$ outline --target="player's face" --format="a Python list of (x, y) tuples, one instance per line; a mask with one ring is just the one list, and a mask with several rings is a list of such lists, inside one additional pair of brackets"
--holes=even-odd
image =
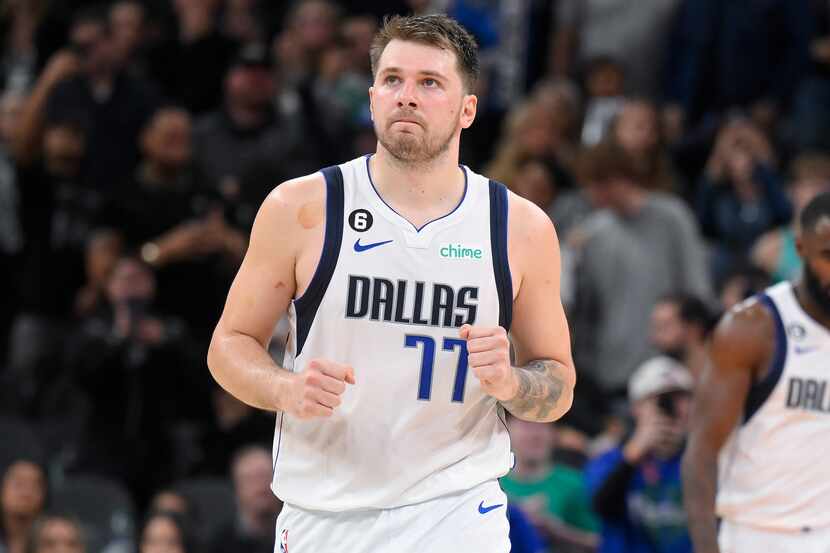
[(392, 40), (385, 48), (379, 60), (374, 84), (370, 89), (370, 102), (376, 135), (381, 146), (401, 162), (418, 164), (430, 162), (449, 150), (454, 142), (456, 151), (461, 129), (471, 125), (475, 115), (476, 97), (465, 92), (455, 53), (448, 50), (413, 42)]
[(819, 307), (830, 317), (830, 217), (824, 217), (815, 225), (814, 229), (802, 233), (799, 243), (799, 250), (804, 261), (804, 273), (805, 283), (812, 298)]

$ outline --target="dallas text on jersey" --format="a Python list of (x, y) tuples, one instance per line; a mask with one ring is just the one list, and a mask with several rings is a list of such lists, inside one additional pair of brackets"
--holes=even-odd
[(393, 281), (386, 278), (349, 275), (346, 318), (366, 318), (376, 321), (454, 328), (458, 328), (465, 324), (475, 324), (479, 291), (478, 287), (466, 286), (456, 289), (449, 285), (438, 283), (428, 283), (419, 281), (412, 283), (406, 280)]

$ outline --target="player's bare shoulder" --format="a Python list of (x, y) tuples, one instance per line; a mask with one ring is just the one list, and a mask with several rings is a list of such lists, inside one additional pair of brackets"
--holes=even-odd
[(739, 303), (726, 312), (718, 324), (713, 334), (710, 351), (713, 362), (724, 371), (734, 368), (758, 371), (765, 367), (772, 356), (775, 342), (774, 337), (775, 330), (773, 316), (767, 307), (755, 296)]
[(521, 282), (530, 271), (541, 271), (551, 274), (559, 275), (560, 265), (560, 251), (558, 239), (552, 220), (542, 209), (532, 202), (512, 192), (508, 192), (508, 252), (511, 271), (514, 276), (514, 288), (517, 280), (520, 288)]

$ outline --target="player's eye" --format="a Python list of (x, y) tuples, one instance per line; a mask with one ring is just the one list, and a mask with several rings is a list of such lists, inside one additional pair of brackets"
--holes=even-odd
[(388, 75), (385, 79), (385, 83), (388, 84), (395, 84), (399, 82), (400, 80), (399, 76), (393, 75)]
[(423, 80), (424, 87), (425, 86), (429, 88), (436, 87), (438, 86), (438, 82), (435, 79), (429, 78)]

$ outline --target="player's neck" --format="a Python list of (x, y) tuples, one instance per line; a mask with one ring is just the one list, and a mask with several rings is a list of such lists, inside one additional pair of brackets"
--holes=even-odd
[(396, 160), (384, 148), (379, 147), (376, 154), (370, 158), (369, 167), (373, 184), (384, 201), (419, 227), (418, 222), (411, 219), (413, 211), (428, 220), (447, 213), (456, 207), (464, 195), (465, 183), (465, 176), (458, 164), (458, 156), (449, 151), (428, 163), (409, 165)]
[(830, 314), (825, 311), (813, 297), (805, 280), (806, 277), (802, 277), (800, 281), (795, 286), (796, 295), (798, 302), (804, 311), (812, 318), (826, 328), (830, 330)]

